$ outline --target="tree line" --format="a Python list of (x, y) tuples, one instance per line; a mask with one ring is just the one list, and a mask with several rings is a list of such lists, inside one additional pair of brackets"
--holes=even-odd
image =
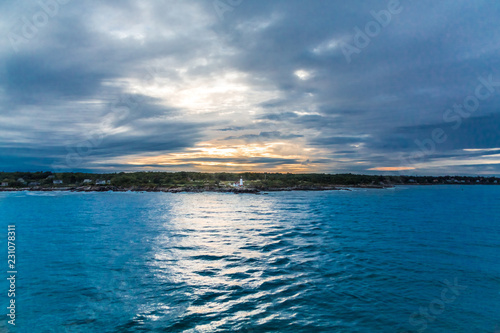
[(105, 181), (114, 186), (204, 186), (224, 186), (231, 182), (236, 182), (243, 178), (246, 185), (255, 187), (306, 186), (351, 185), (385, 185), (408, 184), (478, 184), (498, 184), (500, 179), (495, 177), (445, 176), (434, 177), (430, 176), (387, 176), (383, 175), (341, 174), (312, 173), (306, 174), (280, 173), (258, 173), (254, 172), (232, 173), (172, 172), (133, 172), (105, 173), (101, 174), (95, 173), (70, 172), (64, 173), (53, 173), (49, 171), (41, 172), (0, 172), (0, 179), (10, 187), (22, 187), (32, 183), (37, 183), (41, 186), (52, 186), (55, 180), (61, 180), (64, 186), (77, 185), (94, 184), (98, 181)]

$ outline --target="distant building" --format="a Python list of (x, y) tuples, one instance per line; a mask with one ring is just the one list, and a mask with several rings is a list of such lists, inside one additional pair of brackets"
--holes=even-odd
[(109, 181), (111, 180), (96, 180), (95, 184), (98, 185), (104, 185), (112, 183)]
[(413, 179), (409, 179), (409, 181), (407, 182), (414, 183), (415, 183), (415, 180)]
[(495, 179), (494, 184), (497, 184), (498, 182), (498, 180), (496, 180)]
[(40, 186), (40, 183), (38, 182), (31, 182), (27, 185), (32, 186)]
[(50, 175), (45, 179), (53, 179), (56, 177), (54, 175)]
[(82, 182), (85, 184), (92, 183), (92, 180), (90, 179), (86, 179)]
[(27, 183), (26, 182), (23, 178), (19, 178), (18, 177), (17, 182), (19, 182), (23, 184)]
[(243, 187), (244, 185), (243, 179), (241, 177), (239, 183), (237, 182), (236, 181), (233, 185), (233, 187)]
[(2, 182), (1, 185), (3, 187), (8, 186), (8, 182)]
[(53, 184), (57, 184), (55, 185), (59, 184), (63, 184), (63, 181), (61, 180), (53, 180)]

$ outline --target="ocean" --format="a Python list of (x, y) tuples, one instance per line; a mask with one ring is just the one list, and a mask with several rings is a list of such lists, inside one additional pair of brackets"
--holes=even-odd
[[(390, 189), (355, 189), (349, 191), (299, 192), (272, 192), (263, 195), (211, 193), (136, 193), (0, 192), (1, 246), (4, 260), (0, 285), (2, 312), (0, 332), (371, 332), (500, 332), (500, 186), (460, 186), (401, 186)], [(8, 225), (15, 225), (15, 297), (7, 297), (11, 281), (7, 280)], [(15, 327), (8, 323), (9, 301), (15, 298)]]

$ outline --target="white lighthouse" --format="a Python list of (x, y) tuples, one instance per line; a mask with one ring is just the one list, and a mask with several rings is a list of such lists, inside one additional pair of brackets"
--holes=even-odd
[(243, 187), (243, 181), (242, 176), (240, 179), (239, 186), (242, 187)]

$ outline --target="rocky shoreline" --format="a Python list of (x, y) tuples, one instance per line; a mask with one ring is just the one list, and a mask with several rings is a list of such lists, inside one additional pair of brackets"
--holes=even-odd
[(240, 188), (218, 187), (146, 187), (140, 186), (120, 187), (109, 185), (105, 185), (103, 186), (89, 186), (67, 187), (39, 187), (41, 186), (18, 188), (0, 188), (0, 192), (31, 191), (59, 191), (82, 192), (130, 192), (155, 192), (178, 193), (184, 192), (191, 193), (213, 192), (243, 194), (247, 193), (252, 194), (259, 194), (265, 192), (298, 191), (321, 191), (344, 190), (349, 190), (349, 188), (368, 188), (381, 189), (393, 187), (392, 185), (360, 185), (346, 186), (342, 185), (332, 186), (314, 186), (280, 187)]

